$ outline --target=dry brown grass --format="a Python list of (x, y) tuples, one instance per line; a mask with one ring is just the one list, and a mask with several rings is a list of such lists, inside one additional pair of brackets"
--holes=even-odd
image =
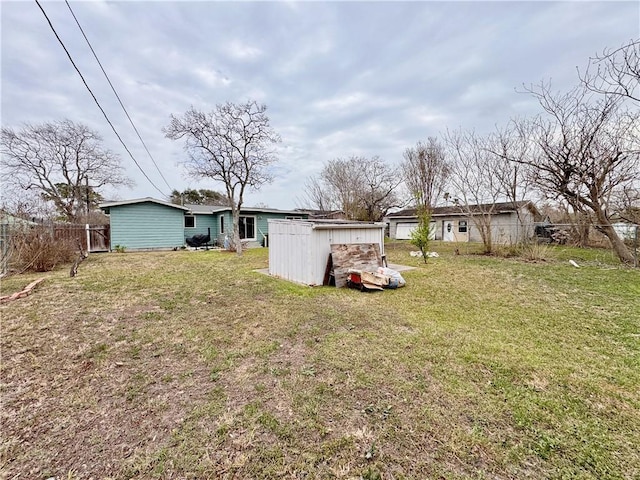
[[(266, 266), (265, 250), (249, 250), (241, 260), (227, 252), (166, 252), (93, 255), (81, 265), (79, 277), (69, 279), (66, 270), (49, 273), (41, 289), (28, 298), (2, 306), (2, 424), (1, 469), (5, 478), (219, 478), (223, 479), (312, 478), (513, 478), (534, 477), (631, 478), (640, 473), (640, 458), (633, 445), (640, 441), (637, 354), (637, 298), (628, 283), (639, 278), (634, 271), (577, 269), (559, 264), (543, 267), (492, 258), (444, 254), (424, 266), (409, 256), (407, 244), (394, 244), (388, 251), (391, 261), (421, 266), (407, 275), (407, 288), (374, 294), (330, 288), (304, 288), (253, 272)], [(2, 291), (32, 280), (29, 276), (2, 284)], [(612, 290), (600, 290), (605, 278)]]

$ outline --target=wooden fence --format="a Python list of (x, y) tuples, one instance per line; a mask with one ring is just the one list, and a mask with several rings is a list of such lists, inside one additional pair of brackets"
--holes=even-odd
[(55, 240), (70, 240), (75, 242), (79, 241), (82, 247), (85, 252), (102, 252), (110, 250), (110, 244), (109, 225), (70, 224), (54, 224), (52, 228)]

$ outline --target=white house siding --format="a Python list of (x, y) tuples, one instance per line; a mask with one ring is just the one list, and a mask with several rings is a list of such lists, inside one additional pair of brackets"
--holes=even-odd
[[(492, 241), (497, 244), (511, 244), (531, 238), (534, 233), (535, 218), (528, 209), (522, 208), (520, 212), (520, 220), (515, 212), (496, 213), (492, 217)], [(451, 241), (464, 242), (482, 242), (480, 232), (472, 218), (461, 215), (438, 215), (433, 217), (435, 224), (434, 237), (431, 239), (440, 240), (446, 240), (444, 233), (446, 222), (452, 222), (455, 235)], [(389, 234), (391, 239), (404, 239), (408, 238), (405, 234), (407, 229), (406, 225), (416, 225), (416, 217), (407, 217), (389, 218)], [(460, 220), (467, 220), (467, 234), (458, 232)], [(397, 228), (403, 224), (404, 227)]]
[(325, 224), (296, 220), (281, 220), (269, 219), (269, 274), (305, 285), (322, 285), (324, 278), (326, 267), (332, 244), (379, 243), (381, 254), (384, 254), (384, 224)]
[(534, 229), (534, 219), (530, 212), (523, 209), (520, 213), (520, 220), (515, 212), (503, 213), (493, 216), (492, 221), (492, 242), (496, 244), (515, 244), (532, 237)]

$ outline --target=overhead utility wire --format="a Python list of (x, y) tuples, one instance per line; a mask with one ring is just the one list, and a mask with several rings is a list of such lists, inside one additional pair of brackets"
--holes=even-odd
[(66, 53), (74, 68), (81, 78), (85, 86), (91, 95), (93, 99), (118, 139), (138, 168), (149, 182), (159, 193), (165, 197), (169, 197), (156, 186), (143, 169), (132, 154), (118, 133), (94, 94), (88, 85), (84, 77), (75, 63), (68, 50), (59, 36), (48, 16), (38, 0), (34, 1), (39, 7), (58, 41)]
[(68, 1), (69, 0), (65, 0), (66, 4), (88, 45), (103, 73), (112, 90), (124, 112), (145, 149), (147, 153), (167, 187), (171, 190), (173, 190), (162, 173), (135, 125), (114, 87), (110, 79), (102, 65), (90, 42), (78, 20)]

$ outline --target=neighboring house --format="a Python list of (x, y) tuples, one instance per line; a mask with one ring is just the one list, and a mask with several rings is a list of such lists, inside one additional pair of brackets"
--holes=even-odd
[(11, 227), (18, 226), (26, 227), (38, 225), (36, 222), (15, 216), (0, 210), (0, 225)]
[(619, 237), (624, 241), (632, 242), (636, 242), (640, 241), (640, 226), (632, 223), (626, 222), (618, 222), (611, 224)]
[[(491, 211), (492, 242), (499, 244), (507, 244), (514, 243), (531, 238), (534, 234), (535, 223), (541, 221), (542, 217), (533, 203), (529, 201), (495, 203)], [(489, 211), (490, 205), (471, 205), (466, 210), (472, 212), (471, 216), (459, 206), (434, 207), (431, 218), (431, 239), (452, 242), (481, 242), (482, 239), (472, 217), (483, 212)], [(393, 239), (411, 239), (411, 233), (418, 225), (418, 218), (416, 209), (407, 209), (386, 215), (385, 220), (389, 226), (389, 236)]]
[[(232, 219), (231, 208), (226, 206), (196, 205), (178, 205), (148, 197), (147, 198), (101, 203), (100, 208), (110, 216), (111, 234), (111, 248), (118, 246), (131, 250), (165, 249), (183, 246), (186, 238), (198, 234), (205, 234), (209, 231), (211, 235), (211, 244), (224, 245), (225, 237), (232, 237)], [(262, 208), (242, 208), (240, 214), (240, 235), (242, 240), (247, 242), (249, 246), (266, 246), (268, 242), (268, 219), (306, 218), (301, 212)]]

